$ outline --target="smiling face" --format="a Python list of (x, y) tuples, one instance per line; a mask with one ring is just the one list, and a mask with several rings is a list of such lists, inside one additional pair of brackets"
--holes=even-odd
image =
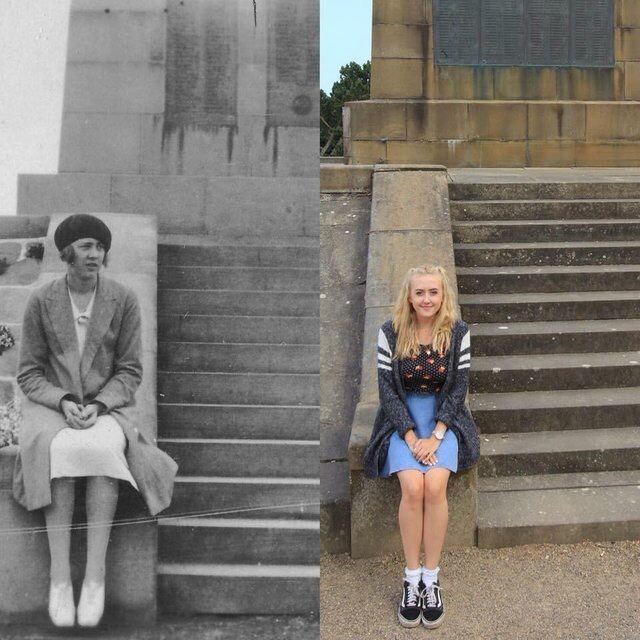
[(432, 321), (439, 311), (442, 305), (443, 297), (443, 289), (441, 277), (437, 275), (428, 275), (416, 275), (411, 278), (409, 289), (409, 295), (408, 300), (414, 311), (418, 321)]
[(83, 238), (72, 242), (73, 254), (73, 259), (68, 268), (74, 275), (82, 279), (93, 278), (96, 276), (104, 262), (105, 256), (105, 247), (101, 242), (93, 238)]

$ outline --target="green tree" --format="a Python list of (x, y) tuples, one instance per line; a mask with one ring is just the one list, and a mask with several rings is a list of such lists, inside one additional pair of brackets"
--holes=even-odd
[(338, 156), (343, 154), (342, 106), (347, 102), (368, 99), (370, 94), (370, 60), (361, 65), (355, 62), (351, 62), (341, 67), (339, 80), (333, 84), (332, 90), (329, 95), (321, 88), (320, 95), (320, 113), (321, 117), (320, 134), (320, 145), (321, 155), (330, 156)]

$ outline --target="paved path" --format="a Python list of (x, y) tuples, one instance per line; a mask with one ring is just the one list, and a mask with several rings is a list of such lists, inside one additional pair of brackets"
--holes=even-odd
[(577, 545), (534, 545), (495, 550), (467, 549), (446, 552), (442, 560), (441, 584), (444, 588), (446, 619), (442, 626), (435, 630), (401, 628), (397, 622), (396, 613), (401, 587), (402, 559), (397, 556), (355, 561), (345, 555), (323, 556), (321, 564), (321, 640), (403, 640), (429, 637), (440, 640), (640, 640), (640, 541), (609, 543), (585, 543)]

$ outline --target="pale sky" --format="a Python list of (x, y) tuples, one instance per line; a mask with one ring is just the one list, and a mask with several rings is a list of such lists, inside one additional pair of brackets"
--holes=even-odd
[(13, 215), (16, 211), (17, 173), (57, 173), (68, 21), (70, 0), (0, 0), (0, 41), (2, 48), (0, 59), (0, 215)]
[(371, 59), (371, 44), (372, 0), (320, 0), (320, 86), (325, 92), (330, 93), (334, 82), (338, 80), (340, 67), (352, 61), (362, 64)]

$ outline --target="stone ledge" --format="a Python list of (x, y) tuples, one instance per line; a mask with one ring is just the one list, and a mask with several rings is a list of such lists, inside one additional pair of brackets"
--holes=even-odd
[(361, 165), (357, 166), (345, 165), (323, 164), (320, 168), (320, 191), (327, 193), (356, 192), (370, 192), (372, 187), (373, 165)]

